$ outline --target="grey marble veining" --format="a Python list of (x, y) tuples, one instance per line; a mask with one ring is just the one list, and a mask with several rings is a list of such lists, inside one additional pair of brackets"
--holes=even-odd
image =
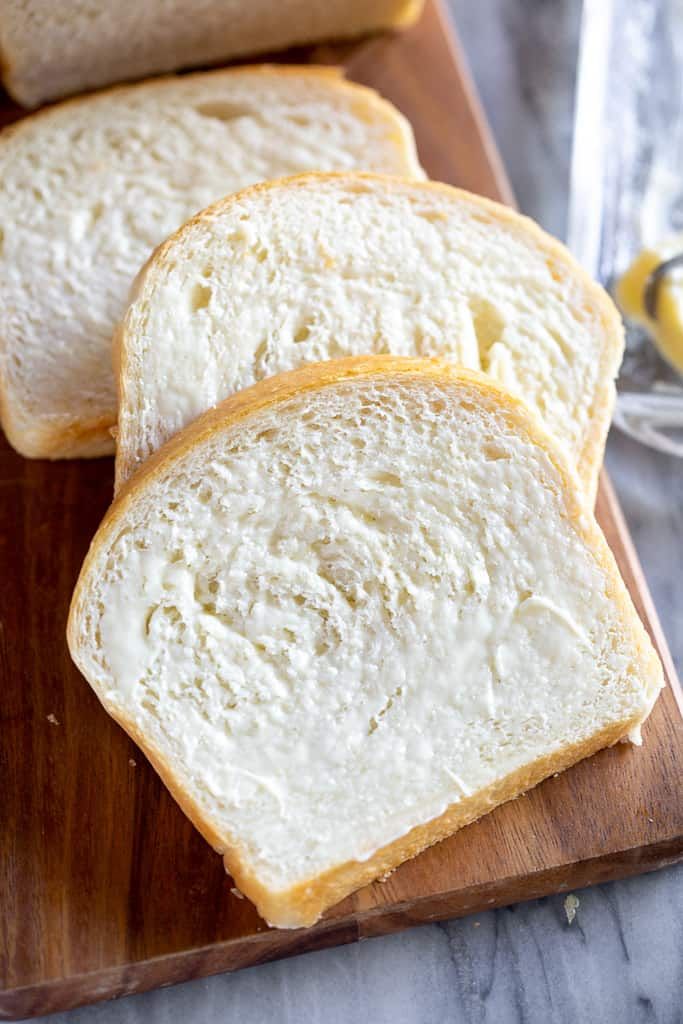
[(573, 123), (573, 96), (580, 23), (581, 0), (449, 0), (449, 7), (455, 19), (481, 97), (520, 207), (558, 237), (565, 237), (568, 175)]
[(599, 1024), (603, 1022), (675, 1024), (682, 1022), (680, 952), (683, 947), (683, 885), (675, 883), (669, 871), (582, 891), (575, 920), (569, 925), (561, 896), (391, 936), (166, 989), (49, 1018), (64, 1024), (171, 1024), (190, 1022), (253, 1024), (343, 1024), (366, 1021), (375, 1024), (460, 1024), (523, 1024)]
[[(376, 1024), (494, 1024), (683, 1023), (683, 866), (651, 875), (582, 891), (575, 920), (569, 925), (562, 897), (555, 897), (481, 915), (217, 977), (48, 1018), (60, 1024), (182, 1024), (189, 1022), (325, 1024), (366, 1021)], [(580, 0), (449, 0), (520, 205), (555, 234), (564, 235)], [(647, 450), (614, 431), (609, 443), (608, 463), (677, 664), (683, 667), (683, 463)]]
[[(616, 489), (636, 547), (679, 675), (683, 667), (683, 462), (671, 456), (645, 449), (637, 442), (613, 428), (608, 443), (606, 463)], [(681, 973), (683, 1005), (683, 950)]]

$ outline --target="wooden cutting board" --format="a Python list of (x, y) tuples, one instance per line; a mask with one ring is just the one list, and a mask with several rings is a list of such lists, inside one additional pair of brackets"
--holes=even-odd
[[(54, 463), (23, 461), (3, 443), (0, 451), (0, 671), (2, 676), (0, 885), (1, 973), (0, 1017), (9, 1018), (39, 1014), (384, 933), (418, 923), (453, 916), (661, 867), (683, 857), (683, 722), (676, 704), (677, 682), (621, 513), (607, 481), (603, 479), (598, 506), (600, 520), (640, 612), (662, 656), (670, 681), (647, 726), (642, 750), (621, 746), (598, 755), (494, 813), (400, 868), (386, 883), (369, 886), (341, 904), (312, 929), (285, 933), (267, 928), (247, 901), (236, 897), (220, 861), (183, 816), (135, 746), (107, 716), (70, 661), (63, 636), (70, 594), (86, 549), (112, 494), (112, 461)], [(423, 164), (431, 176), (510, 202), (512, 197), (457, 47), (438, 4), (431, 2), (419, 24), (404, 35), (384, 37), (340, 49), (320, 48), (303, 55), (313, 60), (342, 61), (353, 79), (372, 85), (397, 104), (414, 123)], [(14, 120), (19, 112), (5, 100), (0, 121)]]

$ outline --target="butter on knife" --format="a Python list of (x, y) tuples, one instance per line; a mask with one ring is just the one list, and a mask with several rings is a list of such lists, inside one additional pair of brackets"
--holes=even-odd
[(617, 283), (615, 297), (624, 314), (647, 329), (659, 351), (676, 370), (683, 373), (683, 235), (669, 239), (655, 248), (646, 248), (641, 251)]

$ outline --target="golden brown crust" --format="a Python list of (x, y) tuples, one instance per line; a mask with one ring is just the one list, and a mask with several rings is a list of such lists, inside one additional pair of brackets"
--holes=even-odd
[[(121, 490), (104, 519), (85, 560), (73, 597), (67, 630), (69, 649), (79, 665), (78, 621), (86, 602), (90, 571), (95, 570), (100, 553), (137, 498), (147, 487), (198, 445), (211, 439), (215, 433), (235, 426), (255, 415), (311, 391), (318, 391), (351, 381), (396, 380), (420, 385), (429, 381), (473, 391), (479, 403), (492, 405), (521, 435), (529, 438), (547, 454), (556, 469), (565, 502), (566, 513), (606, 574), (610, 597), (617, 603), (640, 657), (641, 676), (648, 685), (648, 696), (653, 703), (664, 681), (660, 662), (637, 616), (610, 551), (590, 511), (586, 507), (573, 473), (538, 419), (519, 401), (485, 375), (457, 368), (445, 361), (383, 356), (351, 358), (308, 366), (264, 381), (225, 400), (167, 442)], [(649, 708), (551, 756), (539, 760), (496, 782), (493, 786), (448, 808), (438, 819), (413, 829), (410, 833), (376, 852), (367, 862), (349, 862), (282, 893), (273, 893), (257, 879), (236, 839), (221, 833), (186, 791), (181, 778), (125, 715), (105, 704), (109, 712), (138, 743), (154, 765), (173, 796), (210, 844), (224, 855), (227, 870), (268, 921), (287, 928), (311, 924), (321, 912), (339, 899), (507, 800), (514, 797), (554, 773), (620, 739), (647, 716)]]
[(107, 708), (109, 712), (143, 751), (178, 805), (210, 846), (223, 857), (226, 872), (234, 879), (240, 891), (252, 901), (265, 921), (275, 928), (299, 928), (313, 925), (323, 913), (354, 891), (375, 880), (504, 803), (521, 795), (551, 776), (566, 769), (606, 747), (616, 744), (641, 722), (641, 716), (634, 716), (604, 729), (585, 740), (565, 747), (553, 755), (544, 757), (511, 773), (485, 789), (450, 805), (440, 816), (412, 829), (405, 835), (379, 849), (366, 861), (349, 861), (287, 890), (274, 892), (265, 886), (250, 867), (246, 850), (232, 837), (228, 838), (204, 813), (196, 801), (189, 795), (164, 758), (131, 722)]
[(52, 422), (48, 425), (42, 422), (29, 421), (26, 425), (23, 418), (12, 411), (7, 392), (0, 383), (0, 424), (10, 445), (24, 458), (55, 460), (112, 456), (115, 452), (115, 444), (110, 428), (115, 420), (111, 415), (93, 417), (89, 420)]
[(552, 775), (559, 773), (603, 748), (615, 744), (637, 724), (639, 720), (636, 716), (603, 729), (585, 741), (567, 746), (552, 756), (544, 757), (512, 773), (483, 790), (448, 807), (442, 815), (412, 829), (404, 836), (382, 848), (366, 861), (349, 861), (315, 878), (279, 893), (273, 893), (260, 883), (235, 851), (229, 849), (224, 856), (225, 869), (234, 879), (240, 890), (254, 902), (261, 916), (272, 926), (288, 928), (306, 927), (315, 923), (322, 913), (359, 888), (381, 877), (400, 865), (506, 802), (519, 796)]
[(342, 91), (354, 96), (364, 95), (370, 106), (389, 114), (392, 119), (397, 115), (404, 120), (396, 108), (373, 88), (346, 79), (344, 67), (331, 65), (254, 63), (245, 64), (205, 71), (196, 71), (180, 75), (171, 73), (132, 83), (117, 84), (65, 99), (27, 114), (19, 120), (0, 129), (0, 145), (40, 121), (58, 116), (65, 110), (72, 110), (81, 106), (87, 107), (104, 99), (121, 94), (132, 94), (139, 91), (162, 91), (169, 85), (203, 80), (237, 77), (245, 75), (269, 75), (286, 78), (310, 78), (319, 81), (324, 80)]
[[(255, 184), (216, 202), (190, 219), (154, 251), (137, 276), (131, 295), (131, 302), (141, 296), (153, 275), (165, 267), (169, 255), (184, 238), (205, 220), (221, 215), (233, 204), (263, 192), (286, 188), (304, 188), (315, 182), (380, 183), (388, 190), (407, 189), (439, 193), (477, 207), (494, 221), (505, 223), (534, 239), (541, 250), (565, 272), (570, 274), (590, 296), (599, 316), (605, 341), (602, 351), (598, 379), (601, 383), (591, 402), (589, 424), (578, 461), (577, 470), (591, 506), (595, 503), (599, 475), (615, 397), (614, 379), (623, 353), (623, 326), (618, 310), (604, 289), (592, 280), (564, 246), (541, 229), (534, 221), (497, 202), (442, 183), (364, 172), (316, 172), (295, 175), (287, 178)], [(126, 314), (117, 330), (114, 342), (118, 370), (117, 383), (119, 406), (130, 399), (126, 392), (128, 376), (128, 318)], [(117, 458), (117, 487), (134, 469), (131, 452)]]
[[(378, 32), (385, 28), (392, 29), (405, 29), (414, 24), (421, 15), (425, 0), (403, 0), (402, 9), (394, 14), (391, 18), (374, 26), (352, 30), (336, 39), (352, 39)], [(59, 95), (53, 92), (37, 101), (26, 104), (20, 95), (22, 89), (16, 90), (12, 77), (16, 72), (15, 63), (10, 60), (5, 42), (0, 37), (0, 77), (8, 93), (23, 106), (34, 107), (46, 100), (59, 99)], [(304, 35), (288, 44), (284, 49), (316, 43), (334, 42), (334, 39), (323, 39)], [(86, 96), (131, 86), (131, 81), (125, 81), (94, 90), (88, 90)], [(153, 69), (148, 81), (160, 82), (167, 78), (174, 77), (173, 71), (155, 77)], [(278, 69), (294, 68), (298, 65), (272, 65), (255, 63), (253, 67), (274, 67)], [(225, 59), (242, 59), (251, 56), (247, 53), (227, 53)], [(218, 68), (216, 73), (226, 73), (242, 70), (245, 65), (227, 68)], [(326, 66), (300, 65), (301, 69), (318, 68), (322, 71), (331, 70)], [(65, 100), (60, 99), (58, 103), (78, 101), (84, 97), (78, 96)], [(221, 59), (212, 62), (200, 61), (193, 64), (223, 64)], [(261, 47), (260, 54), (272, 52), (272, 46)], [(181, 71), (189, 65), (180, 63), (176, 71)], [(258, 58), (260, 51), (256, 50), (250, 55)], [(204, 74), (208, 72), (197, 71), (193, 74)], [(184, 77), (190, 77), (191, 73), (184, 73)], [(134, 74), (132, 78), (140, 77)], [(145, 84), (139, 82), (135, 85)]]
[[(115, 95), (127, 95), (143, 89), (148, 93), (179, 83), (246, 76), (270, 76), (278, 78), (295, 78), (323, 82), (354, 100), (354, 114), (360, 118), (365, 114), (368, 122), (376, 118), (394, 126), (397, 149), (402, 149), (406, 163), (414, 162), (417, 173), (419, 166), (410, 127), (398, 110), (371, 88), (346, 80), (342, 68), (319, 65), (289, 65), (255, 64), (194, 73), (182, 76), (168, 75), (134, 84), (112, 86), (94, 93), (69, 99), (31, 114), (0, 131), (0, 147), (7, 145), (38, 122), (58, 116), (66, 109), (72, 110), (80, 106), (90, 107), (105, 98)], [(0, 423), (11, 445), (25, 457), (55, 459), (96, 457), (113, 454), (115, 450), (110, 431), (116, 422), (116, 412), (112, 410), (86, 420), (61, 418), (54, 424), (36, 421), (27, 429), (18, 415), (12, 411), (9, 390), (4, 379), (0, 374)], [(113, 344), (115, 371), (120, 381), (121, 370), (116, 365), (119, 342)], [(7, 339), (0, 339), (0, 348), (8, 346)]]

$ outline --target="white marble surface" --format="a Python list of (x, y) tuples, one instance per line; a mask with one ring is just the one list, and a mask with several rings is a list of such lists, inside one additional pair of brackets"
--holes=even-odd
[[(542, 1024), (599, 1022), (683, 1024), (683, 867), (582, 892), (576, 919), (569, 925), (561, 896), (341, 948), (51, 1017), (62, 1024), (107, 1024), (211, 1022), (311, 1024), (367, 1021), (377, 1024), (429, 1024), (471, 1022)], [(558, 235), (564, 234), (574, 69), (581, 0), (449, 0), (521, 207)], [(683, 465), (616, 434), (610, 439), (608, 461), (676, 661), (683, 666)]]

